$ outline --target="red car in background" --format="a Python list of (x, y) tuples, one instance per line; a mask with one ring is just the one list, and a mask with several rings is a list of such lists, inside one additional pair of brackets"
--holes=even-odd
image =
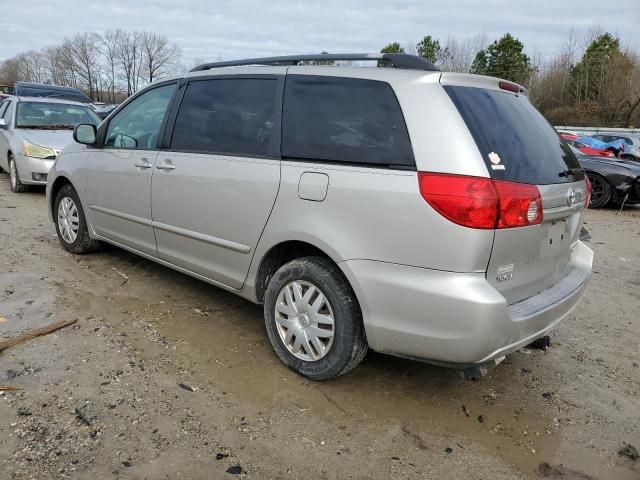
[(605, 149), (600, 149), (592, 148), (584, 144), (577, 140), (578, 136), (574, 134), (561, 132), (560, 137), (564, 139), (568, 143), (576, 148), (586, 155), (594, 156), (607, 157), (615, 157), (615, 154), (611, 150)]

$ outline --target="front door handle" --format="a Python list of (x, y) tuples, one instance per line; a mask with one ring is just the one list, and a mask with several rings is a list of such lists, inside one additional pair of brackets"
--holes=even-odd
[(142, 159), (134, 164), (137, 167), (143, 169), (147, 169), (152, 167), (152, 164), (148, 162), (149, 161), (145, 158)]
[(172, 164), (167, 162), (158, 164), (156, 165), (156, 169), (169, 171), (174, 169), (176, 168), (175, 165)]

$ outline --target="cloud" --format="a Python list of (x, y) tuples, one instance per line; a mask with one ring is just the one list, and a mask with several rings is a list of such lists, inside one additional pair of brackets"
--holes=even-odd
[(397, 41), (404, 45), (418, 40), (427, 33), (444, 41), (449, 35), (461, 40), (485, 31), (490, 41), (509, 31), (523, 41), (528, 52), (549, 56), (556, 52), (573, 27), (583, 33), (597, 25), (620, 36), (623, 43), (637, 49), (640, 45), (640, 11), (636, 0), (617, 0), (615, 9), (610, 5), (604, 8), (602, 0), (592, 0), (549, 2), (514, 2), (510, 0), (431, 2), (413, 0), (299, 1), (227, 1), (193, 0), (180, 2), (176, 0), (111, 0), (107, 2), (91, 2), (75, 0), (31, 0), (27, 2), (4, 2), (0, 7), (0, 60), (21, 52), (61, 42), (64, 37), (85, 31), (100, 31), (117, 28), (147, 30), (164, 33), (182, 48), (185, 62), (284, 54), (329, 52), (362, 52), (377, 51), (388, 42)]

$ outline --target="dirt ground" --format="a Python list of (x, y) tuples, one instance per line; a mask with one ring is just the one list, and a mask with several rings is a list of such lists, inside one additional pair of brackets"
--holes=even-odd
[(0, 394), (0, 477), (10, 479), (106, 479), (220, 479), (244, 477), (254, 479), (441, 479), (502, 479), (525, 478), (582, 479), (640, 479), (640, 462), (617, 453), (628, 443), (640, 448), (640, 209), (588, 211), (586, 220), (595, 254), (594, 273), (584, 299), (572, 315), (553, 332), (551, 349), (516, 352), (481, 381), (462, 380), (453, 370), (371, 353), (354, 373), (327, 383), (313, 383), (284, 368), (270, 348), (262, 321), (261, 307), (114, 247), (87, 256), (73, 256), (61, 249), (47, 216), (43, 191), (18, 195), (10, 193), (6, 174), (0, 175), (0, 339), (60, 320), (78, 319), (78, 324), (0, 352), (0, 384), (14, 384), (22, 390)]

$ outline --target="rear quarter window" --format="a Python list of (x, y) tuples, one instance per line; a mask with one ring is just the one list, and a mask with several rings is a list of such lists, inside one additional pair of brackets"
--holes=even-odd
[(445, 85), (445, 90), (457, 108), (475, 141), (492, 178), (531, 184), (551, 184), (578, 181), (584, 178), (584, 173), (576, 173), (573, 169), (580, 170), (580, 166), (574, 154), (544, 117), (533, 107), (526, 96), (482, 88)]
[(390, 168), (416, 168), (409, 137), (400, 106), (390, 85), (379, 81), (321, 76), (287, 75), (284, 98), (282, 155), (286, 158), (302, 159)]

